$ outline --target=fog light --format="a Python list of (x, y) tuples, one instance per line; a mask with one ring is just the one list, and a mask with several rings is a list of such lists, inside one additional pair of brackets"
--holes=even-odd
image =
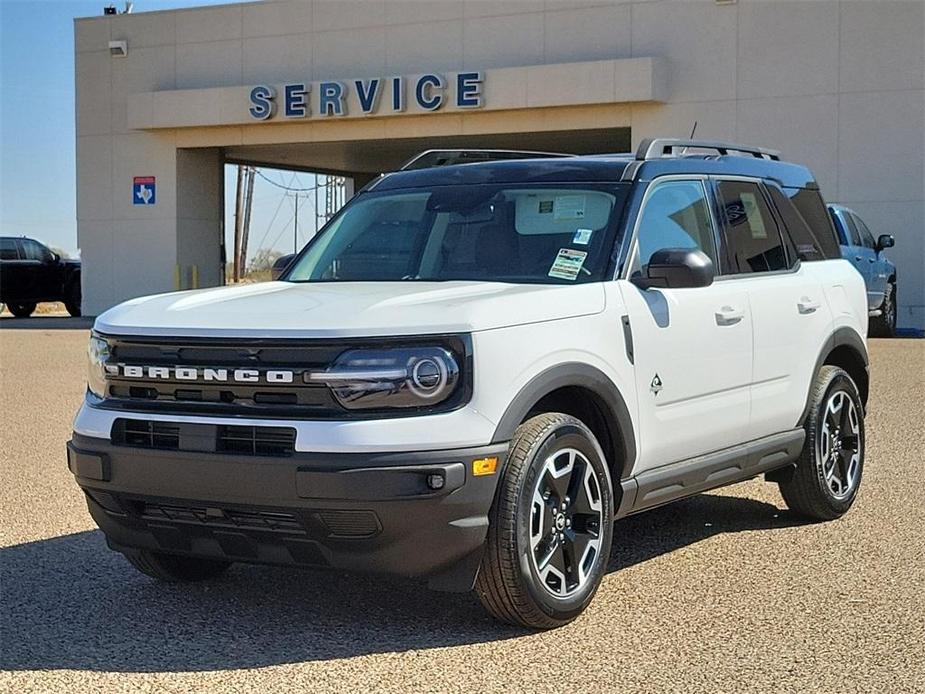
[(434, 490), (438, 490), (443, 488), (445, 484), (445, 480), (442, 474), (431, 474), (427, 476), (427, 485), (430, 489)]
[(480, 476), (494, 474), (497, 469), (498, 460), (497, 457), (490, 457), (473, 460), (472, 466), (473, 476)]

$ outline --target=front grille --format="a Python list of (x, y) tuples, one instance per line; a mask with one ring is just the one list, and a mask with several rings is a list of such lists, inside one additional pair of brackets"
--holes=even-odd
[[(105, 337), (111, 353), (107, 363), (116, 368), (107, 375), (107, 396), (95, 406), (122, 411), (212, 416), (313, 420), (410, 416), (417, 413), (411, 410), (347, 411), (326, 385), (306, 381), (307, 374), (329, 368), (343, 352), (352, 349), (441, 344), (454, 353), (465, 372), (466, 387), (460, 389), (458, 396), (437, 405), (434, 410), (455, 409), (471, 392), (471, 343), (467, 336), (442, 335), (367, 339), (276, 339), (230, 340), (195, 338), (165, 338), (156, 342), (144, 337)], [(144, 377), (125, 375), (127, 366), (146, 369)], [(179, 378), (177, 369), (193, 370), (196, 378)], [(249, 370), (252, 380), (234, 377), (235, 370)], [(291, 378), (273, 378), (271, 372), (291, 372)], [(157, 377), (151, 375), (150, 368), (164, 369)]]
[(260, 456), (288, 456), (293, 454), (296, 434), (295, 429), (279, 427), (245, 426), (218, 426), (217, 447), (218, 452)]
[(214, 527), (230, 527), (293, 534), (305, 534), (305, 529), (297, 517), (290, 513), (266, 510), (219, 508), (200, 506), (184, 506), (142, 502), (134, 502), (134, 509), (141, 520), (162, 522), (189, 523)]
[(113, 424), (111, 439), (114, 444), (139, 448), (210, 453), (220, 453), (253, 456), (267, 456), (284, 457), (293, 455), (295, 450), (296, 430), (290, 427), (222, 425), (170, 422), (119, 418)]
[(113, 443), (135, 447), (168, 450), (178, 450), (180, 445), (180, 426), (174, 423), (155, 421), (118, 419), (114, 425), (112, 435)]

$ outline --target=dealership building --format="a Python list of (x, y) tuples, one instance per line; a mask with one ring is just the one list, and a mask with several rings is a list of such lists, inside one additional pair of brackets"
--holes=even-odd
[(500, 148), (582, 153), (631, 151), (643, 137), (687, 137), (696, 123), (696, 138), (748, 143), (780, 150), (784, 158), (810, 166), (827, 200), (855, 208), (874, 233), (895, 235), (900, 328), (925, 329), (925, 2), (708, 0), (620, 2), (613, 0), (265, 0), (261, 2), (93, 17), (75, 21), (78, 243), (83, 261), (84, 312), (92, 315), (133, 296), (223, 283), (224, 164), (237, 162), (346, 176), (348, 194), (422, 150), (434, 148)]

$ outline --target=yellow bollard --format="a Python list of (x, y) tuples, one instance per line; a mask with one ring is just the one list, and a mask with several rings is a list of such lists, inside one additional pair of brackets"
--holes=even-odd
[(199, 280), (198, 265), (191, 265), (191, 272), (192, 278), (191, 287), (193, 289), (199, 289)]
[(175, 267), (174, 280), (175, 286), (175, 290), (178, 291), (181, 289), (181, 267), (178, 263)]

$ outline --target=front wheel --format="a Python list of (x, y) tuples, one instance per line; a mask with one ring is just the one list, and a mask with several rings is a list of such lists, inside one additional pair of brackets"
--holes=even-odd
[(67, 291), (64, 300), (65, 307), (68, 313), (73, 317), (81, 317), (81, 287), (79, 282), (73, 282)]
[(510, 444), (510, 453), (490, 512), (487, 545), (476, 583), (476, 592), (488, 612), (501, 621), (536, 629), (551, 629), (568, 623), (581, 614), (595, 594), (605, 572), (611, 548), (613, 527), (613, 496), (611, 482), (602, 451), (592, 432), (578, 418), (551, 412), (530, 419), (518, 428)]
[(800, 515), (816, 520), (832, 520), (846, 513), (855, 500), (860, 485), (865, 455), (865, 437), (863, 405), (854, 382), (846, 371), (834, 366), (823, 366), (816, 378), (811, 395), (810, 410), (805, 424), (806, 436), (804, 448), (792, 474), (779, 482), (780, 491), (788, 507)]
[(896, 307), (896, 291), (895, 284), (889, 283), (886, 288), (880, 315), (870, 319), (869, 334), (874, 337), (894, 337), (896, 332), (896, 320), (897, 316)]

